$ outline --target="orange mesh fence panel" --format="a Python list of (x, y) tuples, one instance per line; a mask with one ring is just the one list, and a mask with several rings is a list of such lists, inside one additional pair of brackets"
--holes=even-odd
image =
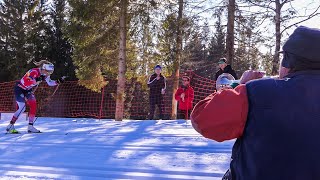
[[(77, 81), (68, 81), (63, 83), (58, 86), (50, 87), (45, 83), (41, 83), (39, 87), (36, 89), (35, 94), (37, 101), (37, 112), (36, 116), (51, 117), (88, 117), (114, 119), (116, 102), (115, 97), (117, 80), (109, 80), (108, 85), (101, 89), (101, 92), (94, 92), (79, 85)], [(126, 119), (149, 119), (150, 107), (149, 95), (150, 91), (146, 84), (139, 82), (135, 79), (130, 79), (126, 85), (126, 93), (124, 113)], [(191, 79), (191, 85), (194, 89), (195, 96), (193, 104), (195, 104), (210, 94), (214, 92), (215, 81), (207, 79), (188, 71), (188, 75)], [(12, 82), (0, 83), (0, 112), (14, 112), (16, 108), (14, 97), (13, 89), (16, 82)], [(172, 98), (174, 91), (172, 93), (173, 79), (167, 77), (167, 85), (165, 94), (162, 97), (162, 103), (163, 117), (161, 117), (156, 104), (154, 119), (162, 118), (163, 119), (170, 119), (172, 108)]]
[(209, 95), (213, 93), (215, 89), (215, 81), (200, 76), (196, 74), (191, 72), (192, 73), (189, 73), (191, 77), (191, 81), (190, 83), (191, 85), (194, 89), (194, 95), (195, 95), (193, 103), (195, 104), (207, 97)]
[[(43, 83), (40, 86), (35, 93), (37, 99), (38, 107), (37, 116), (64, 117), (93, 117), (99, 118), (101, 117), (110, 118), (112, 117), (102, 116), (100, 109), (106, 109), (106, 107), (101, 108), (101, 103), (103, 99), (102, 92), (100, 93), (94, 92), (85, 88), (85, 87), (78, 85), (76, 81), (69, 81), (55, 87), (50, 87)], [(109, 105), (115, 104), (110, 101)], [(113, 108), (108, 107), (107, 111)], [(107, 89), (107, 87), (104, 88)]]
[(15, 109), (14, 93), (13, 89), (16, 82), (12, 82), (14, 81), (10, 82), (0, 83), (0, 111), (3, 112), (7, 112), (11, 111)]

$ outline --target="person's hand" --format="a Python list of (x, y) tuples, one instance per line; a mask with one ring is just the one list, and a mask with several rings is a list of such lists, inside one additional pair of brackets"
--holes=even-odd
[(67, 77), (68, 76), (64, 76), (60, 77), (57, 81), (58, 84), (60, 84), (64, 82)]
[(162, 89), (161, 92), (162, 95), (166, 94), (165, 93), (165, 89)]
[(240, 83), (243, 84), (247, 83), (247, 82), (255, 79), (259, 79), (263, 77), (265, 74), (263, 72), (251, 70), (248, 70), (244, 72), (240, 80)]
[(229, 85), (221, 85), (218, 91), (221, 91), (225, 89), (234, 89)]
[(183, 93), (179, 96), (184, 99), (185, 95), (185, 93)]

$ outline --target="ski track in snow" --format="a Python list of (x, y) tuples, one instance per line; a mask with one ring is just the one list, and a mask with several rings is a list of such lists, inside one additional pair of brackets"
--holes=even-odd
[(22, 134), (5, 134), (5, 129), (9, 121), (0, 120), (0, 142), (0, 179), (43, 180), (55, 179), (68, 180), (123, 179), (152, 180), (194, 179), (205, 180), (220, 180), (229, 166), (231, 150), (234, 141), (219, 143), (205, 138), (198, 134), (192, 127), (190, 121), (180, 120), (164, 120), (160, 121), (152, 120), (139, 121), (135, 120), (126, 120), (119, 122), (111, 120), (100, 120), (80, 118), (39, 118), (34, 126), (45, 133), (31, 134), (25, 133), (27, 126), (27, 121), (18, 121), (15, 127)]

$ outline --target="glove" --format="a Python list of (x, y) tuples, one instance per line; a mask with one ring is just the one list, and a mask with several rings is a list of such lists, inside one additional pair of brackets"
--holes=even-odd
[(45, 80), (46, 76), (45, 75), (41, 75), (41, 76), (35, 78), (36, 82), (39, 82), (40, 80), (40, 82)]
[(64, 82), (67, 77), (68, 76), (64, 76), (60, 77), (57, 81), (58, 84), (60, 84)]

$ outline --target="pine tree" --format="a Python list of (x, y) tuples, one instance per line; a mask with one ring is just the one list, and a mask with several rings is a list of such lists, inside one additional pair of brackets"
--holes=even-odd
[(1, 28), (1, 36), (2, 42), (1, 44), (3, 48), (3, 53), (5, 57), (4, 61), (3, 61), (7, 69), (10, 73), (10, 78), (7, 80), (15, 80), (25, 73), (27, 61), (29, 57), (26, 50), (26, 31), (24, 27), (26, 26), (27, 10), (27, 4), (24, 0), (17, 1), (19, 0), (4, 0), (1, 4), (0, 14)]
[[(130, 26), (128, 30), (130, 34), (130, 36), (128, 40), (135, 44), (135, 49), (137, 53), (137, 59), (130, 62), (137, 65), (133, 68), (137, 71), (134, 73), (143, 76), (149, 73), (153, 68), (155, 64), (161, 64), (162, 61), (156, 57), (158, 53), (155, 53), (156, 45), (154, 41), (154, 37), (157, 37), (158, 33), (162, 29), (157, 26), (161, 23), (153, 17), (157, 13), (158, 9), (157, 9), (159, 4), (165, 2), (162, 0), (153, 0), (151, 1), (139, 1), (139, 3), (131, 2), (130, 4), (129, 2), (128, 13), (129, 11), (128, 18), (130, 18)], [(128, 73), (132, 73), (129, 67), (128, 68)], [(128, 53), (133, 50), (132, 49), (128, 49)], [(142, 82), (145, 82), (144, 78)]]
[(221, 20), (221, 15), (220, 13), (217, 17), (217, 20), (215, 24), (215, 32), (211, 39), (211, 41), (209, 45), (209, 58), (208, 56), (209, 61), (212, 61), (217, 62), (219, 58), (221, 58), (226, 56), (226, 45), (225, 40), (226, 34), (223, 26)]
[(119, 22), (120, 28), (119, 49), (118, 73), (117, 92), (116, 105), (115, 120), (122, 120), (124, 115), (124, 108), (125, 94), (126, 76), (125, 78), (126, 72), (126, 67), (127, 69), (126, 61), (127, 57), (126, 52), (127, 48), (127, 40), (126, 42), (127, 34), (127, 24), (126, 22), (127, 18), (128, 4), (128, 0), (121, 0), (120, 5), (120, 15)]
[(38, 61), (42, 59), (47, 59), (48, 57), (48, 50), (50, 47), (50, 31), (51, 25), (49, 20), (48, 7), (44, 0), (40, 2), (40, 1), (35, 0), (31, 1), (29, 0), (27, 5), (28, 9), (27, 8), (28, 18), (26, 19), (27, 23), (26, 27), (27, 33), (27, 51), (29, 54), (30, 58), (27, 63), (33, 64), (30, 62)]
[(226, 57), (229, 63), (230, 64), (232, 65), (233, 64), (234, 56), (234, 45), (235, 41), (234, 34), (234, 25), (235, 19), (236, 1), (234, 0), (228, 0), (228, 18), (227, 29), (226, 46)]
[[(168, 14), (164, 20), (162, 22), (161, 26), (161, 30), (158, 34), (158, 37), (157, 48), (159, 51), (156, 62), (163, 62), (166, 66), (167, 70), (171, 73), (173, 72), (173, 67), (172, 67), (176, 54), (176, 38), (175, 40), (176, 34), (176, 28), (177, 28), (176, 24), (177, 18), (176, 14), (171, 13), (173, 14)], [(154, 66), (155, 64), (156, 63), (152, 64)]]
[(52, 6), (50, 10), (50, 16), (52, 20), (52, 26), (53, 26), (50, 30), (49, 40), (50, 44), (48, 51), (48, 57), (55, 65), (55, 72), (54, 74), (56, 77), (67, 76), (70, 81), (76, 79), (75, 74), (75, 67), (72, 61), (72, 47), (68, 37), (66, 35), (66, 28), (67, 24), (66, 19), (66, 0), (54, 0)]
[(242, 74), (245, 70), (252, 69), (256, 70), (259, 69), (262, 62), (262, 54), (259, 50), (258, 46), (264, 42), (265, 41), (261, 38), (260, 33), (257, 33), (253, 30), (257, 29), (257, 27), (259, 23), (259, 18), (253, 17), (255, 16), (246, 17), (241, 15), (241, 10), (236, 13), (238, 14), (236, 18), (236, 29), (235, 27), (236, 32), (237, 32), (235, 36), (237, 37), (235, 52), (234, 65), (233, 67), (237, 70), (238, 74), (238, 75)]
[(190, 40), (186, 45), (185, 50), (184, 52), (188, 53), (188, 61), (200, 62), (205, 60), (206, 59), (204, 55), (204, 51), (203, 46), (201, 39), (202, 39), (201, 34), (201, 32), (194, 32)]
[[(176, 34), (176, 40), (175, 59), (173, 65), (173, 88), (173, 92), (176, 92), (178, 88), (179, 84), (180, 69), (180, 65), (182, 58), (182, 54), (183, 46), (182, 48), (183, 35), (183, 31), (184, 27), (183, 22), (183, 17), (184, 1), (182, 0), (178, 0), (178, 13), (177, 20), (176, 25), (177, 23)], [(176, 119), (177, 113), (177, 101), (175, 101), (175, 98), (173, 93), (172, 98), (172, 106), (171, 119)]]
[[(280, 60), (279, 56), (279, 52), (281, 47), (282, 39), (283, 34), (289, 29), (296, 26), (301, 23), (319, 15), (319, 10), (320, 6), (318, 1), (314, 1), (308, 4), (307, 3), (303, 6), (299, 7), (299, 9), (305, 9), (300, 15), (297, 11), (296, 8), (292, 6), (292, 0), (267, 0), (263, 1), (259, 0), (241, 0), (250, 4), (248, 5), (261, 8), (259, 12), (254, 14), (264, 21), (268, 19), (274, 27), (274, 33), (271, 38), (274, 38), (275, 44), (274, 52), (274, 56), (272, 64), (272, 75), (277, 74)], [(316, 9), (311, 12), (312, 13), (307, 13), (309, 9), (308, 10), (308, 6), (312, 8), (312, 4), (316, 4)], [(295, 23), (290, 23), (290, 21), (293, 22)]]
[(103, 0), (89, 1), (68, 0), (71, 9), (70, 14), (70, 22), (68, 33), (74, 48), (73, 55), (73, 62), (76, 67), (76, 75), (80, 83), (89, 89), (100, 92), (102, 87), (106, 85), (104, 74), (109, 73), (117, 74), (116, 68), (118, 63), (118, 49), (119, 45), (118, 41), (119, 37), (119, 18), (118, 1), (105, 1)]

